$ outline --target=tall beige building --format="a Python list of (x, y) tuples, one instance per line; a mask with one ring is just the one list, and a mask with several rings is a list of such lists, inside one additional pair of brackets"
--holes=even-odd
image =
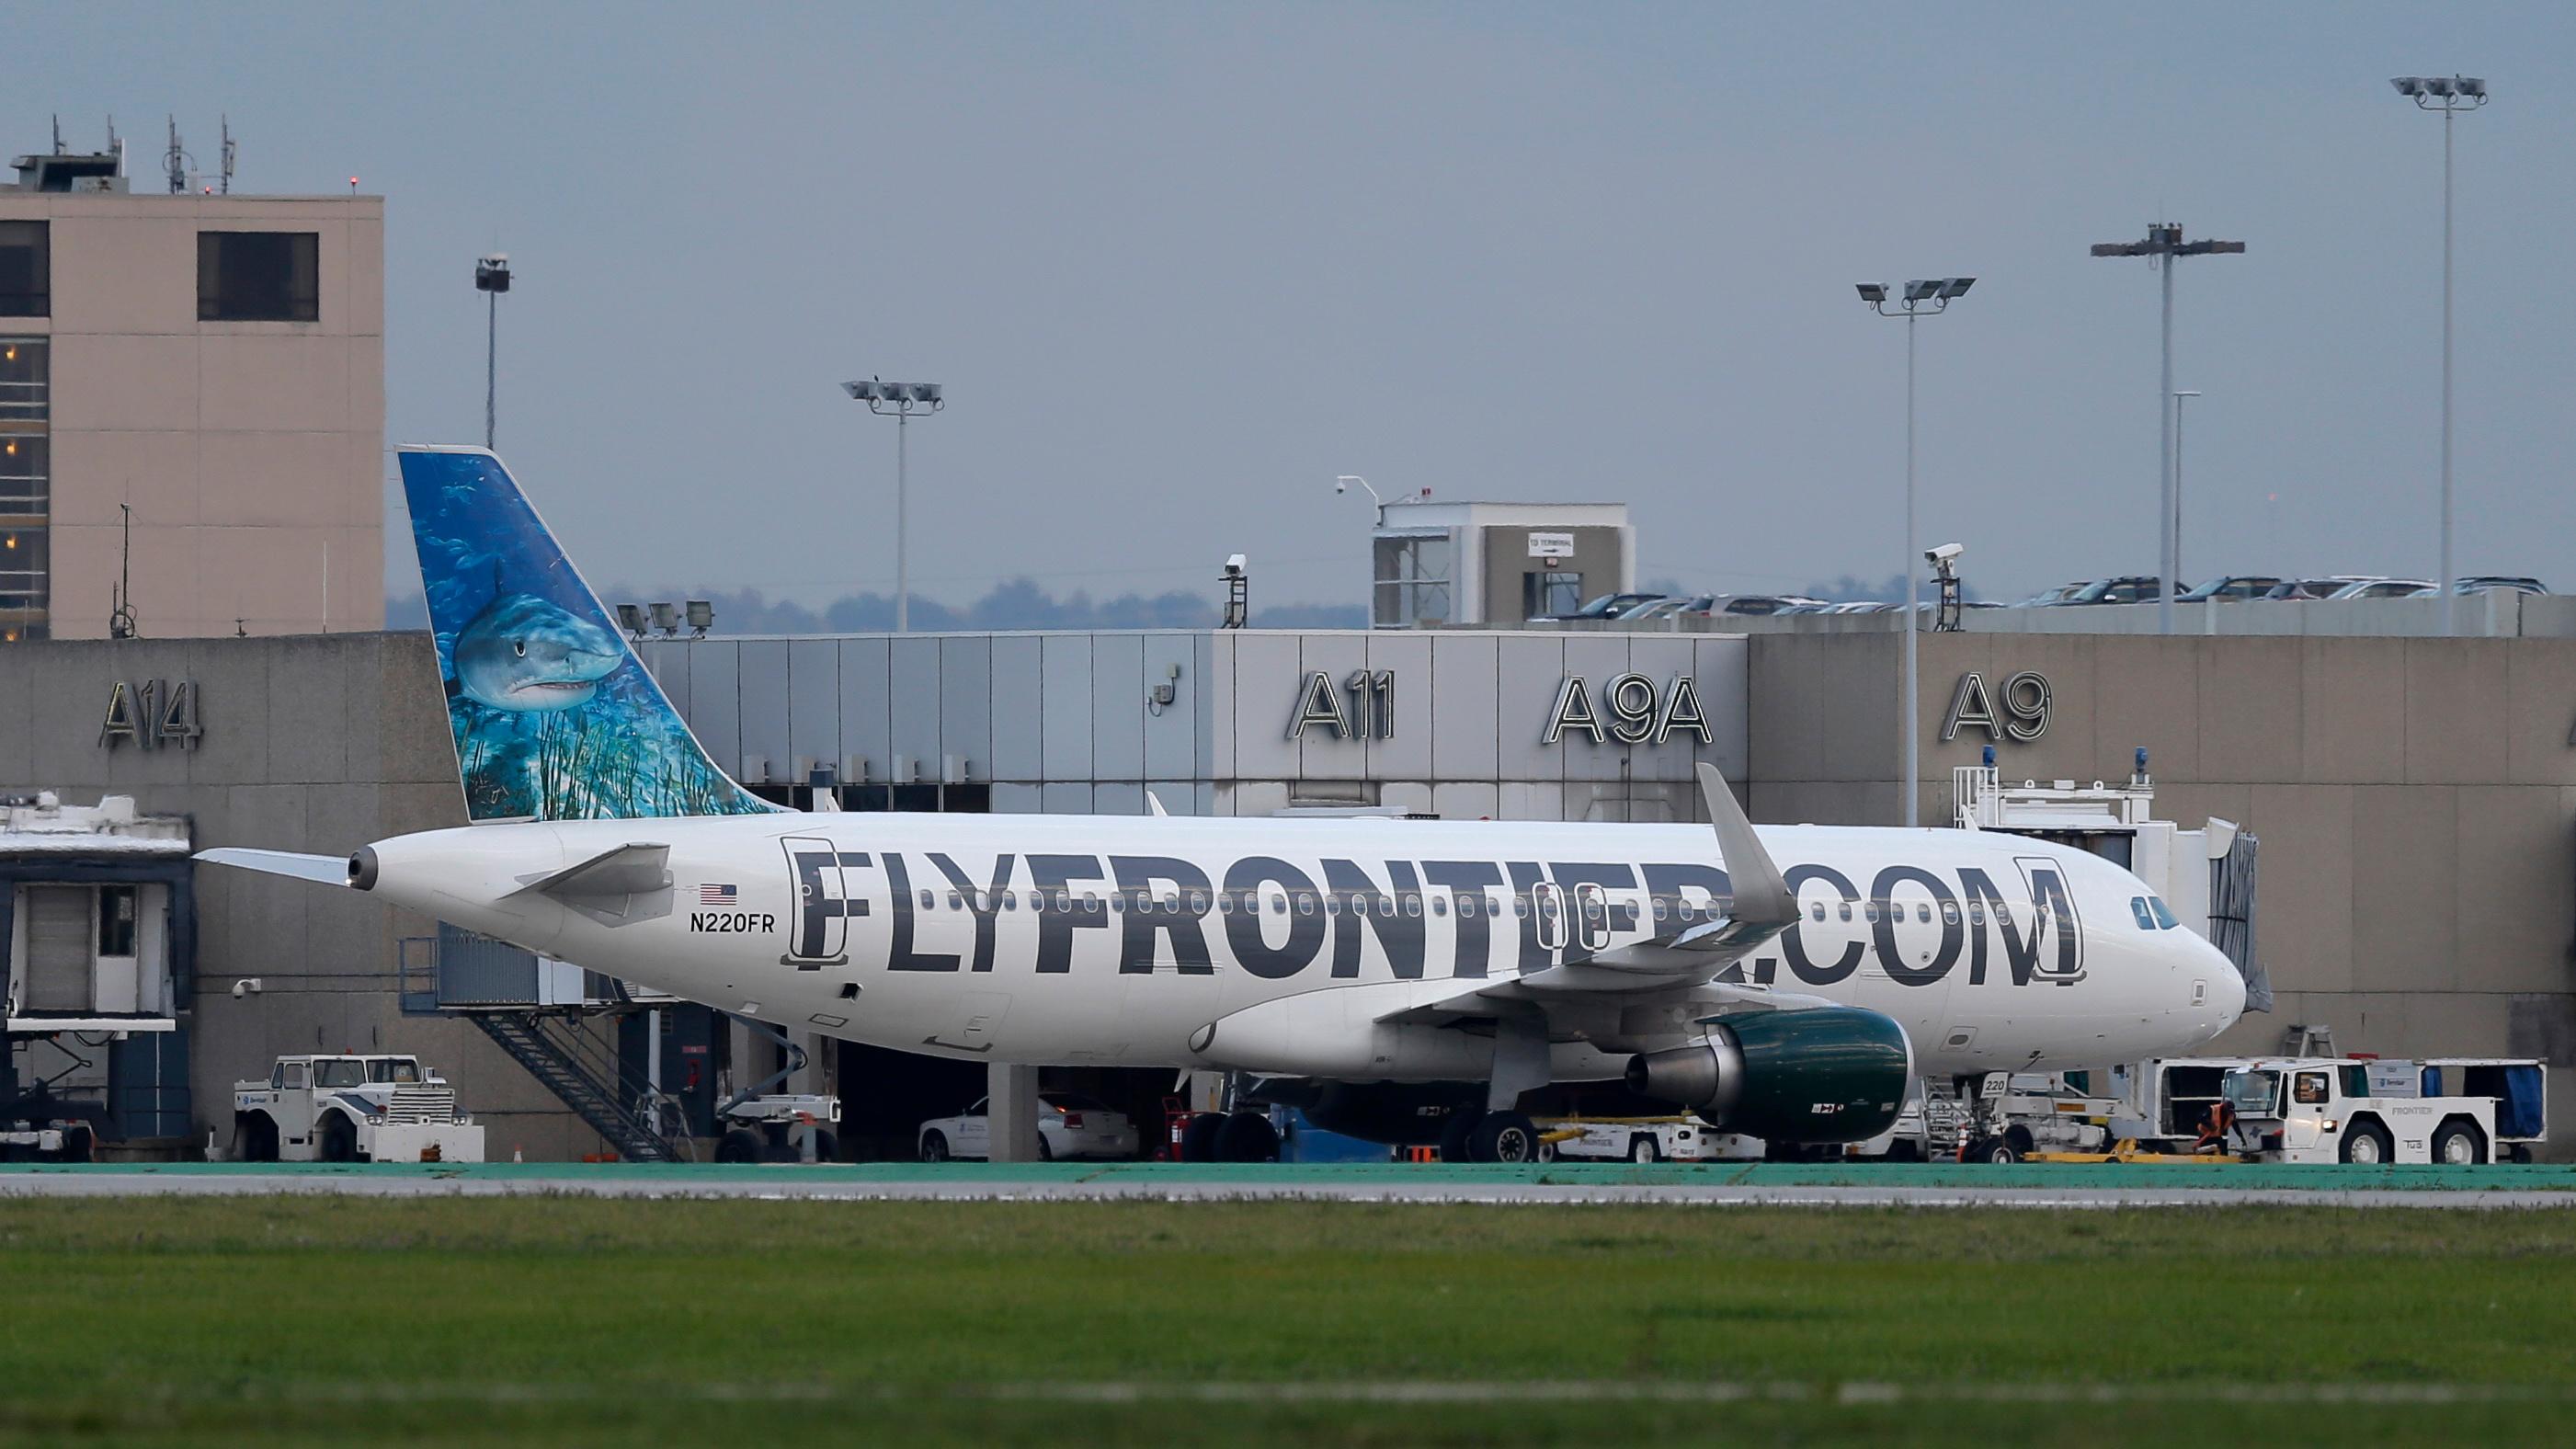
[(19, 156), (15, 185), (0, 184), (0, 638), (109, 636), (120, 596), (143, 638), (378, 630), (383, 625), (383, 198), (363, 195), (133, 194), (117, 154)]

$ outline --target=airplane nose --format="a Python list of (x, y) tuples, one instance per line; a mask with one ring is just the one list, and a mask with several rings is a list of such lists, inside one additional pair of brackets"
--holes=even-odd
[(2234, 1025), (2243, 1013), (2247, 998), (2246, 982), (2236, 964), (2214, 946), (2204, 945), (2206, 968), (2211, 974), (2208, 980), (2210, 1001), (2217, 1014), (2213, 1036)]

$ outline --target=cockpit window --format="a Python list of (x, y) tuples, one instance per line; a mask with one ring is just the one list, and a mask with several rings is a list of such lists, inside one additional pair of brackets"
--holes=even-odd
[(2158, 929), (2153, 913), (2150, 909), (2146, 897), (2132, 897), (2129, 903), (2137, 925), (2142, 930), (2152, 931)]
[(316, 1086), (328, 1088), (344, 1088), (364, 1085), (366, 1079), (365, 1064), (355, 1059), (326, 1059), (315, 1062)]
[(2159, 928), (2164, 929), (2176, 929), (2179, 924), (2178, 919), (2166, 904), (2159, 897), (2147, 897), (2147, 903)]

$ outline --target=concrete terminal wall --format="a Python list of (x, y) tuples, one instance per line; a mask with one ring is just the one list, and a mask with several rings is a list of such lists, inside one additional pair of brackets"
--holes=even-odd
[[(191, 816), (196, 846), (239, 845), (338, 855), (384, 835), (465, 823), (428, 635), (371, 633), (263, 638), (20, 643), (7, 649), (7, 689), (0, 691), (0, 793), (53, 789), (84, 804), (104, 793), (132, 794), (144, 811)], [(191, 1088), (199, 1141), (209, 1127), (229, 1143), (231, 1085), (281, 1053), (337, 1049), (414, 1051), (452, 1080), (498, 1156), (522, 1145), (530, 1158), (563, 1158), (601, 1150), (600, 1140), (468, 1021), (401, 1015), (394, 973), (399, 938), (431, 934), (430, 920), (359, 895), (233, 870), (199, 869), (199, 991), (186, 1020), (193, 1039)], [(194, 680), (204, 734), (195, 749), (101, 745), (101, 727), (114, 681)], [(263, 982), (260, 994), (235, 1000), (230, 987), (243, 976)]]
[[(2556, 1072), (2550, 1107), (2564, 1138), (2576, 1119), (2576, 743), (2576, 639), (2264, 638), (1929, 634), (1920, 638), (1921, 819), (1931, 825), (1951, 820), (1950, 768), (1977, 763), (1989, 735), (1972, 727), (1946, 743), (1939, 736), (1960, 677), (1977, 670), (1991, 691), (2023, 669), (2046, 676), (2053, 696), (2047, 732), (2036, 741), (1995, 744), (2005, 779), (2125, 780), (2136, 746), (2149, 749), (2159, 815), (2192, 825), (2211, 814), (2240, 822), (2261, 838), (2259, 946), (2280, 999), (2274, 1015), (2250, 1017), (2218, 1045), (2226, 1051), (2269, 1050), (2286, 1022), (2330, 1023), (2341, 1048), (2396, 1056), (2502, 1054), (2547, 1057)], [(1902, 636), (1760, 635), (1752, 639), (1751, 805), (1757, 820), (1886, 824), (1901, 819), (1899, 689)]]

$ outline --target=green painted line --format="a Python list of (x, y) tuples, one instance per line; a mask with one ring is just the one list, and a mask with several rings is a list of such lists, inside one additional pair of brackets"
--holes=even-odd
[(0, 1167), (0, 1190), (11, 1177), (66, 1175), (102, 1177), (268, 1175), (299, 1177), (351, 1176), (576, 1183), (609, 1179), (658, 1179), (675, 1182), (737, 1183), (781, 1178), (849, 1184), (942, 1182), (1003, 1187), (1116, 1182), (1339, 1188), (1436, 1179), (1453, 1183), (1611, 1188), (1626, 1186), (2101, 1188), (2548, 1190), (2576, 1192), (2576, 1164), (2451, 1166), (2054, 1164), (1930, 1165), (1721, 1163), (1715, 1164), (1209, 1164), (1119, 1163), (1000, 1164), (951, 1162), (805, 1165), (506, 1163), (464, 1164), (37, 1164)]

